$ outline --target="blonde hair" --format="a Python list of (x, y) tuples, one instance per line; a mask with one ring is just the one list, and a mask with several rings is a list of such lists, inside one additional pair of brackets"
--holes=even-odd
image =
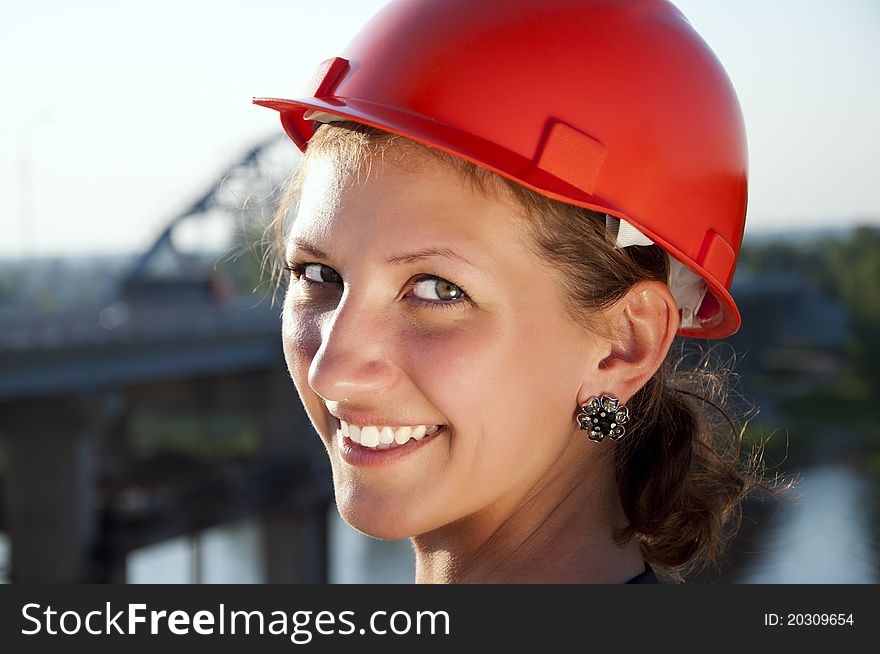
[[(613, 534), (619, 545), (636, 537), (645, 559), (662, 575), (674, 581), (717, 561), (740, 524), (742, 500), (757, 488), (772, 493), (783, 492), (782, 484), (771, 484), (764, 478), (760, 447), (743, 457), (742, 440), (747, 420), (735, 418), (728, 406), (732, 370), (702, 350), (686, 370), (683, 363), (690, 358), (684, 349), (675, 348), (655, 374), (627, 403), (634, 418), (626, 436), (614, 444), (614, 468), (619, 494), (629, 525)], [(309, 144), (303, 163), (290, 180), (273, 222), (275, 239), (282, 253), (287, 216), (295, 207), (310, 161), (320, 154), (330, 154), (343, 165), (360, 170), (393, 145), (425, 149), (460, 173), (464, 181), (487, 193), (509, 193), (525, 210), (535, 252), (560, 271), (561, 294), (573, 317), (592, 330), (603, 329), (594, 318), (641, 280), (667, 280), (668, 258), (657, 245), (615, 248), (602, 215), (587, 209), (553, 200), (465, 160), (396, 135), (356, 123), (343, 122), (321, 126)], [(274, 273), (281, 282), (280, 256)]]

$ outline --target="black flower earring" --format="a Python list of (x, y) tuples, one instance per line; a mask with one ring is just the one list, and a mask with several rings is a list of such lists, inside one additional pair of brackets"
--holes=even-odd
[(618, 398), (614, 396), (603, 395), (599, 397), (591, 397), (585, 404), (581, 405), (577, 418), (580, 429), (588, 432), (588, 438), (596, 443), (600, 443), (607, 437), (614, 441), (618, 440), (625, 435), (625, 426), (629, 418), (629, 409), (625, 406), (621, 406)]

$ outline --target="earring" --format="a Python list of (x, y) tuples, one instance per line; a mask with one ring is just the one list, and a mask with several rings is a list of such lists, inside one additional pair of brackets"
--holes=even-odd
[(588, 439), (600, 444), (606, 436), (615, 442), (625, 435), (625, 426), (629, 418), (629, 409), (625, 406), (621, 406), (618, 398), (614, 396), (603, 395), (599, 397), (591, 397), (586, 403), (582, 405), (576, 419), (581, 430), (588, 431)]

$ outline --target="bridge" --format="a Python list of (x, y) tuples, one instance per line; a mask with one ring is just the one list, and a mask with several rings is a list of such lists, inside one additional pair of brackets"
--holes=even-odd
[[(272, 138), (247, 151), (185, 209), (171, 219), (150, 248), (136, 258), (101, 301), (51, 314), (34, 311), (0, 316), (0, 430), (6, 459), (0, 486), (0, 528), (11, 542), (10, 582), (126, 582), (126, 559), (132, 551), (179, 536), (197, 537), (204, 530), (248, 517), (260, 521), (266, 582), (322, 582), (327, 580), (327, 513), (333, 498), (326, 456), (303, 411), (284, 364), (280, 340), (279, 307), (270, 288), (259, 281), (260, 237), (291, 163), (279, 164), (279, 158), (292, 157), (288, 143)], [(194, 561), (194, 580), (199, 581), (199, 560)]]

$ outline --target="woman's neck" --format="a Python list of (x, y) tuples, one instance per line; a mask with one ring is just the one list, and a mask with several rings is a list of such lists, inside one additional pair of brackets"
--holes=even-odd
[(505, 505), (501, 502), (479, 513), (412, 539), (416, 561), (416, 583), (623, 583), (644, 571), (644, 562), (638, 545), (634, 538), (621, 547), (613, 541), (613, 529), (627, 525), (611, 470), (597, 476), (595, 466), (590, 476), (582, 470), (560, 475)]

